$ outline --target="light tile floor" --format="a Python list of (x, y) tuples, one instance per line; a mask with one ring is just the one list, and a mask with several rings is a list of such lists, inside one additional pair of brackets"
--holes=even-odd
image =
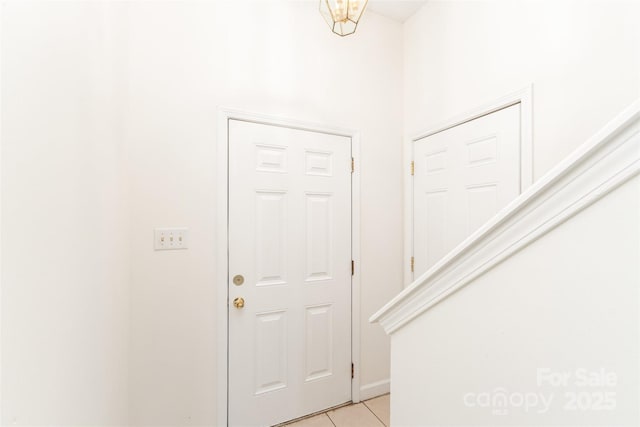
[(390, 411), (389, 404), (391, 395), (387, 394), (357, 404), (346, 406), (295, 422), (287, 425), (287, 427), (384, 427), (390, 425)]

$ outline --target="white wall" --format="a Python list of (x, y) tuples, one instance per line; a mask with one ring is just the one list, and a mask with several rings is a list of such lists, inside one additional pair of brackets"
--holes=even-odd
[(427, 129), (431, 125), (534, 83), (534, 178), (539, 178), (640, 95), (640, 26), (636, 25), (640, 12), (640, 1), (549, 0), (445, 1), (432, 0), (406, 22), (404, 29), (404, 87), (405, 135), (409, 137)]
[[(637, 266), (640, 255), (640, 178), (636, 177), (443, 301), (394, 334), (392, 338), (392, 424), (396, 426), (469, 425), (638, 425), (640, 418), (638, 413), (639, 347), (640, 271)], [(507, 414), (494, 414), (493, 401), (483, 400), (482, 393), (487, 393), (491, 400), (501, 389), (507, 397), (517, 393), (530, 396), (543, 394), (549, 405), (545, 412), (543, 405), (532, 407), (529, 412), (518, 406), (518, 397), (505, 407)], [(579, 386), (581, 368), (590, 373), (616, 374), (616, 382), (607, 386)], [(567, 383), (553, 386), (544, 378), (538, 385), (538, 369), (546, 369), (553, 373), (568, 372)], [(596, 402), (606, 405), (604, 392), (613, 392), (616, 407), (612, 410), (594, 410)], [(564, 393), (587, 394), (580, 398), (581, 409), (564, 409), (572, 397)]]
[[(637, 178), (434, 307), (392, 336), (392, 424), (400, 426), (456, 425), (638, 425), (638, 411), (638, 321), (640, 273), (636, 264), (639, 257), (639, 182)], [(404, 29), (404, 130), (407, 138), (437, 123), (531, 84), (534, 88), (534, 179), (543, 175), (632, 102), (640, 97), (640, 1), (440, 1), (432, 0), (406, 23)], [(616, 411), (564, 411), (565, 391), (611, 391), (605, 388), (590, 389), (537, 387), (537, 368), (572, 372), (574, 382), (576, 369), (616, 371)], [(463, 399), (467, 393), (494, 393), (501, 387), (508, 393), (554, 393), (556, 399), (546, 414), (525, 413), (512, 407), (507, 415), (495, 415), (490, 408), (466, 407)]]
[[(389, 379), (389, 341), (381, 329), (365, 321), (374, 311), (401, 288), (402, 246), (401, 169), (402, 113), (402, 25), (369, 12), (355, 35), (342, 39), (332, 34), (320, 16), (315, 2), (306, 2), (135, 2), (129, 6), (128, 87), (126, 141), (131, 201), (132, 308), (131, 367), (132, 422), (137, 425), (210, 425), (216, 423), (217, 287), (226, 285), (216, 282), (216, 195), (216, 148), (218, 108), (223, 106), (335, 126), (361, 130), (361, 154), (356, 167), (361, 168), (362, 254), (362, 299), (361, 370), (363, 386)], [(190, 228), (190, 249), (182, 252), (153, 252), (152, 229), (161, 226), (185, 226)]]
[[(363, 387), (389, 378), (389, 345), (382, 330), (365, 322), (371, 313), (401, 288), (401, 224), (402, 26), (370, 12), (355, 36), (341, 39), (330, 33), (313, 2), (19, 2), (6, 2), (2, 24), (2, 291), (2, 423), (78, 425), (214, 425), (216, 421), (216, 332), (216, 277), (216, 146), (218, 109), (221, 105), (361, 131), (361, 158), (357, 159), (362, 185), (362, 293), (361, 376)], [(151, 244), (154, 226), (189, 226), (190, 249), (176, 252), (154, 252)]]
[(114, 69), (118, 64), (121, 16), (110, 5), (85, 2), (3, 2), (2, 39), (2, 308), (2, 425), (125, 425), (128, 415), (127, 368), (128, 363), (129, 299), (126, 190), (122, 164), (120, 83)]
[[(224, 106), (362, 130), (362, 154), (358, 164), (362, 172), (362, 385), (388, 379), (388, 341), (381, 329), (366, 322), (367, 317), (401, 288), (401, 140), (404, 129), (407, 136), (433, 123), (534, 82), (534, 171), (537, 178), (640, 94), (640, 71), (637, 2), (430, 2), (404, 26), (368, 12), (355, 36), (341, 39), (331, 34), (318, 14), (315, 2), (269, 3), (219, 2), (164, 2), (101, 3), (79, 2), (9, 2), (3, 15), (2, 114), (2, 391), (3, 421), (21, 424), (124, 424), (128, 412), (134, 424), (203, 425), (215, 423), (216, 393), (215, 148), (218, 107)], [(180, 252), (152, 252), (152, 228), (177, 225), (191, 228), (190, 250)]]

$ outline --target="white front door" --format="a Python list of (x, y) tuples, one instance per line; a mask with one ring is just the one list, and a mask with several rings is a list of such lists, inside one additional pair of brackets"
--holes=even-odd
[(414, 145), (413, 224), (414, 278), (422, 274), (506, 205), (520, 194), (520, 148), (520, 104), (516, 104), (416, 141)]
[[(230, 119), (229, 124), (229, 358), (229, 426), (265, 426), (279, 423), (351, 401), (351, 139), (345, 137)], [(236, 298), (244, 299), (244, 307), (238, 307), (233, 303)]]

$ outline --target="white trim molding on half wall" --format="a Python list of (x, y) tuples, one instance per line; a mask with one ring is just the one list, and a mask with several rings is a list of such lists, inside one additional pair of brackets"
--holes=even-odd
[(569, 156), (503, 209), (395, 297), (370, 318), (370, 322), (379, 322), (387, 333), (391, 334), (501, 262), (536, 240), (640, 173), (640, 100), (637, 100)]

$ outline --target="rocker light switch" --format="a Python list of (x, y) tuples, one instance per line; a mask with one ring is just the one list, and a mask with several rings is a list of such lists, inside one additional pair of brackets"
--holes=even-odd
[(156, 228), (154, 231), (154, 250), (165, 250), (186, 249), (188, 246), (188, 228)]

